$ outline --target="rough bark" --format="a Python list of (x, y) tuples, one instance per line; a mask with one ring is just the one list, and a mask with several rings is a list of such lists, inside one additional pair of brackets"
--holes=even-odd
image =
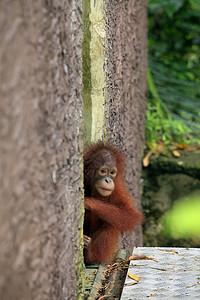
[(82, 188), (81, 184), (82, 174), (82, 145), (80, 136), (82, 115), (81, 86), (81, 0), (47, 1), (3, 0), (0, 5), (0, 37), (1, 41), (0, 58), (0, 93), (1, 97), (0, 108), (1, 143), (0, 166), (1, 170), (0, 177), (1, 188), (0, 193), (1, 206), (0, 213), (1, 224), (0, 235), (0, 267), (1, 271), (0, 282), (0, 298), (6, 300), (13, 299), (77, 299), (81, 284), (77, 270), (82, 268), (80, 247), (82, 220), (81, 210), (82, 204)]
[[(141, 209), (141, 190), (140, 186), (141, 166), (141, 157), (143, 148), (146, 99), (146, 78), (147, 56), (147, 1), (142, 0), (124, 1), (121, 0), (117, 1), (105, 1), (106, 9), (107, 33), (107, 64), (106, 68), (108, 73), (107, 88), (106, 123), (108, 141), (112, 142), (124, 150), (127, 159), (126, 178), (129, 187), (139, 209)], [(124, 237), (124, 247), (131, 251), (132, 246), (138, 246), (142, 244), (142, 232), (140, 226), (134, 234)]]

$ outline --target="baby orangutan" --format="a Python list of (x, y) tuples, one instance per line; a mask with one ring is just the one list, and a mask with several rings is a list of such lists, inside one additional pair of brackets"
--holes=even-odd
[(122, 154), (115, 148), (106, 144), (100, 142), (89, 147), (84, 154), (84, 181), (85, 197), (84, 201), (85, 205), (84, 236), (84, 255), (86, 263), (109, 263), (114, 257), (118, 242), (118, 237), (122, 232), (133, 230), (137, 224), (141, 222), (143, 218), (142, 214), (137, 210), (133, 203), (133, 200), (126, 189), (126, 185), (123, 178), (124, 158)]

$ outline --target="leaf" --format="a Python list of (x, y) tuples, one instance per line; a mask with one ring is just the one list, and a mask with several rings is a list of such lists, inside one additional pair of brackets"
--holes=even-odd
[(180, 157), (181, 155), (179, 151), (175, 150), (173, 150), (172, 153), (174, 157)]
[(149, 161), (150, 157), (153, 153), (153, 150), (150, 150), (146, 155), (143, 160), (143, 166), (146, 167), (149, 165)]
[(183, 5), (184, 4), (184, 0), (150, 0), (149, 3), (149, 7), (152, 12), (156, 12), (160, 11), (165, 10), (168, 16), (171, 17), (175, 14), (175, 12), (179, 10)]
[(173, 255), (174, 253), (179, 255), (178, 251), (174, 250), (172, 250)]
[(141, 277), (133, 275), (131, 271), (130, 270), (128, 274), (129, 278), (130, 278), (138, 282), (139, 282), (139, 281)]
[(98, 300), (103, 300), (108, 298), (109, 297), (111, 296), (109, 295), (106, 295), (99, 297)]
[(125, 283), (125, 286), (131, 286), (137, 284), (139, 282), (133, 282), (129, 283)]
[(200, 11), (200, 4), (199, 0), (189, 0), (190, 3), (193, 7), (194, 5), (194, 8)]
[(181, 144), (177, 145), (177, 148), (182, 150), (183, 149), (187, 148), (189, 146), (186, 144)]
[(151, 258), (151, 257), (144, 255), (133, 255), (129, 257), (129, 261), (134, 260), (152, 260), (156, 262), (158, 262), (154, 259), (156, 258)]
[(184, 2), (184, 0), (167, 0), (165, 1), (166, 5), (166, 11), (169, 17), (173, 17), (174, 14), (183, 6)]
[(163, 142), (164, 141), (160, 140), (159, 139), (158, 144), (157, 150), (160, 152), (165, 151), (165, 147)]
[(198, 282), (190, 286), (186, 286), (186, 288), (190, 288), (195, 286), (199, 284), (200, 284), (200, 282)]
[(129, 261), (134, 260), (141, 260), (139, 259), (143, 260), (141, 259), (147, 259), (147, 256), (145, 255), (133, 255), (129, 257)]

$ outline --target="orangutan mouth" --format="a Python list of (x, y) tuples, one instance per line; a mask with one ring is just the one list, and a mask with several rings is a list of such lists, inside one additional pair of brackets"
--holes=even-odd
[(100, 187), (99, 186), (100, 189), (106, 191), (110, 191), (111, 193), (112, 189), (107, 189)]

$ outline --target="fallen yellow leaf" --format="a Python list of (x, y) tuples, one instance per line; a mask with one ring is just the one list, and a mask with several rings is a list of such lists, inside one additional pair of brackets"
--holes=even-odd
[(153, 153), (153, 152), (151, 149), (146, 155), (143, 160), (143, 166), (146, 167), (149, 165), (149, 161), (150, 157)]
[(140, 260), (149, 258), (145, 255), (133, 255), (129, 257), (130, 262), (132, 260)]
[(177, 148), (180, 149), (184, 149), (188, 147), (188, 145), (186, 144), (181, 144), (177, 145)]
[(135, 275), (134, 276), (130, 270), (128, 274), (129, 278), (130, 278), (138, 282), (139, 281), (141, 277)]
[(175, 150), (173, 150), (172, 153), (175, 157), (180, 157), (181, 155), (179, 151)]

